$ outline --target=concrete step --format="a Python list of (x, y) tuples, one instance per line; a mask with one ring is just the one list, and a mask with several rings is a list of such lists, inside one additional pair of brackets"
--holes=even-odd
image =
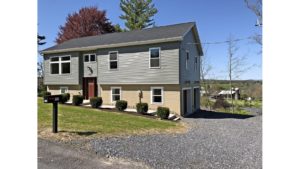
[(176, 115), (171, 113), (170, 112), (168, 119), (171, 120), (175, 119), (176, 117)]
[(177, 121), (180, 120), (180, 117), (175, 117), (177, 118), (173, 119), (173, 121)]

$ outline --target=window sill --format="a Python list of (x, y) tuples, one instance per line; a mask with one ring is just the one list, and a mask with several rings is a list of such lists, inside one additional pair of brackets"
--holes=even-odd
[(161, 102), (152, 102), (151, 105), (163, 105), (163, 103)]

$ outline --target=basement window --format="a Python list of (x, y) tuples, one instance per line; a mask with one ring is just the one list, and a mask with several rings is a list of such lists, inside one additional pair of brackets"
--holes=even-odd
[(60, 94), (63, 94), (68, 93), (68, 87), (60, 87)]
[(111, 87), (111, 98), (112, 100), (110, 101), (114, 102), (121, 99), (121, 88), (119, 87)]
[(163, 102), (163, 87), (151, 87), (151, 104), (162, 104)]

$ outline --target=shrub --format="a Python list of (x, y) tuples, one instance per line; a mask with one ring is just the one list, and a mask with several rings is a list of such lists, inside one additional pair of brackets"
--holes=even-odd
[(92, 108), (97, 108), (102, 105), (103, 102), (102, 97), (92, 97), (94, 98), (90, 98), (90, 103)]
[(162, 119), (168, 119), (170, 112), (169, 108), (167, 107), (158, 107), (157, 109), (157, 113), (158, 117), (160, 117)]
[(74, 95), (73, 97), (72, 104), (77, 106), (83, 103), (83, 101), (84, 97), (81, 95)]
[(231, 103), (230, 105), (226, 100), (222, 99), (217, 99), (213, 106), (213, 109), (221, 108), (225, 108), (226, 109), (230, 107), (231, 107)]
[(200, 103), (202, 107), (209, 108), (211, 108), (212, 104), (213, 104), (211, 100), (206, 96), (202, 96), (200, 99)]
[(240, 97), (240, 99), (245, 100), (249, 97), (247, 94), (241, 94)]
[(65, 93), (60, 95), (62, 95), (62, 97), (60, 103), (64, 104), (66, 102), (70, 99), (70, 94), (69, 93)]
[(118, 100), (116, 103), (116, 108), (120, 111), (124, 111), (127, 107), (127, 101), (123, 100)]
[(40, 93), (41, 98), (42, 97), (43, 97), (51, 95), (51, 92), (43, 91)]
[(136, 106), (137, 113), (143, 113), (141, 114), (147, 113), (148, 109), (148, 104), (146, 103), (137, 103)]

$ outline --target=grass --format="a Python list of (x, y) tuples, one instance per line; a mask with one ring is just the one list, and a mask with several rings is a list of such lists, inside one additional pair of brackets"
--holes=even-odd
[[(257, 100), (253, 100), (249, 102), (250, 101), (240, 100), (234, 100), (234, 104), (235, 106), (244, 107), (251, 107), (258, 108), (262, 108), (262, 101)], [(232, 100), (228, 99), (228, 102), (231, 103), (231, 101)]]
[(234, 108), (234, 113), (232, 113), (232, 109), (231, 108), (223, 109), (225, 108), (220, 108), (215, 111), (226, 113), (234, 114), (245, 115), (249, 115), (249, 112), (245, 110), (241, 109), (237, 107)]
[[(153, 132), (164, 132), (170, 130), (179, 130), (182, 126), (178, 123), (173, 122), (154, 119), (147, 118), (128, 114), (113, 112), (108, 112), (99, 110), (59, 104), (58, 107), (58, 129), (60, 133), (64, 133), (76, 135), (99, 135), (118, 135)], [(38, 100), (38, 125), (39, 135), (51, 135), (52, 121), (52, 104), (45, 104), (40, 97)]]
[[(233, 100), (234, 102), (234, 114), (248, 115), (251, 112), (241, 109), (247, 107), (262, 108), (262, 101), (256, 100), (251, 101), (251, 102), (243, 100)], [(206, 97), (201, 97), (201, 99), (200, 103), (202, 107), (208, 107), (208, 102), (210, 102), (211, 106), (213, 106), (215, 102), (215, 101), (210, 100)], [(231, 110), (231, 108), (223, 109), (225, 108), (218, 108), (216, 111), (227, 113), (232, 113)], [(231, 99), (226, 99), (228, 103), (232, 104), (231, 103)]]

